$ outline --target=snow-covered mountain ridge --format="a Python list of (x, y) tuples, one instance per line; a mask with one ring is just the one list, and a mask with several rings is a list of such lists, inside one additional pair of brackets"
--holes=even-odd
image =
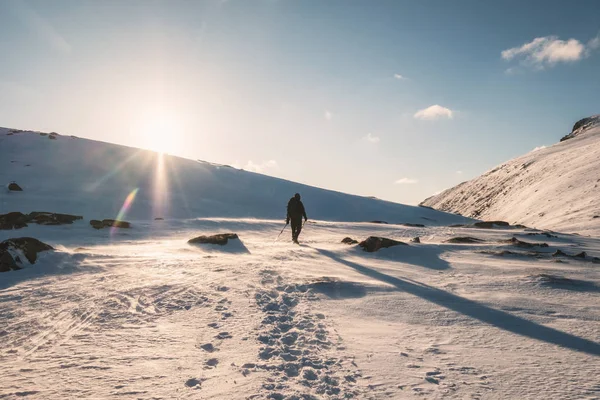
[(310, 219), (364, 222), (374, 220), (382, 220), (392, 223), (407, 223), (433, 225), (447, 225), (466, 221), (462, 217), (420, 207), (410, 206), (322, 189), (212, 163), (186, 159), (128, 147), (69, 136), (0, 128), (0, 185), (5, 186), (14, 181), (23, 188), (22, 192), (0, 191), (0, 214), (16, 211), (27, 213), (34, 211), (47, 211), (83, 215), (86, 220), (93, 219), (115, 218), (122, 210), (122, 217), (132, 220), (151, 220), (155, 218), (190, 218), (211, 217), (285, 219), (287, 200), (297, 192), (301, 193)]
[(422, 205), (479, 219), (497, 219), (539, 228), (591, 234), (600, 234), (600, 115), (578, 120), (571, 133), (552, 146), (536, 150), (509, 161), (468, 182), (464, 182), (439, 194), (425, 200)]

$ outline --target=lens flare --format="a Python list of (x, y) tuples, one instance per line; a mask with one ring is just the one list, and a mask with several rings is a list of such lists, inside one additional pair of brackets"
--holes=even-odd
[[(126, 198), (118, 214), (117, 215), (116, 220), (123, 220), (127, 213), (131, 207), (139, 190), (139, 188), (135, 188)], [(113, 227), (111, 229), (111, 235), (114, 234), (117, 228)]]

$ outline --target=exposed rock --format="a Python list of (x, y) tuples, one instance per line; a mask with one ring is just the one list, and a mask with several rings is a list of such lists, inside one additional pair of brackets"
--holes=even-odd
[(409, 227), (425, 227), (425, 225), (423, 224), (406, 223), (401, 223), (400, 225), (401, 225)]
[(104, 225), (102, 221), (98, 220), (90, 220), (90, 224), (93, 228), (97, 229), (101, 229), (104, 228)]
[(109, 219), (106, 219), (102, 220), (104, 227), (127, 228), (130, 228), (131, 226), (130, 222), (119, 220)]
[(581, 252), (579, 253), (574, 255), (573, 257), (576, 258), (580, 258), (585, 259), (587, 256), (586, 252)]
[(388, 222), (379, 220), (372, 220), (374, 221), (369, 221), (370, 223), (379, 224), (388, 224)]
[(463, 224), (452, 224), (454, 225), (449, 225), (449, 227), (454, 228), (465, 227), (465, 225)]
[(398, 241), (391, 239), (380, 237), (370, 236), (365, 240), (359, 243), (359, 246), (363, 248), (363, 250), (369, 252), (373, 252), (377, 251), (382, 248), (387, 248), (399, 245), (403, 245), (408, 246), (408, 244)]
[(466, 244), (481, 243), (485, 242), (484, 240), (472, 237), (454, 237), (445, 241), (445, 243), (460, 244)]
[(18, 229), (22, 228), (27, 227), (27, 216), (20, 212), (11, 212), (7, 214), (0, 215), (0, 230), (7, 230)]
[(45, 212), (33, 212), (27, 215), (28, 222), (33, 222), (42, 225), (53, 225), (72, 224), (74, 221), (83, 219), (83, 216), (72, 215), (68, 214), (55, 213)]
[(57, 138), (55, 135), (51, 134), (47, 137), (49, 137), (49, 139), (54, 140), (58, 139)]
[(11, 270), (15, 270), (20, 269), (12, 255), (10, 254), (10, 250), (15, 251), (21, 251), (31, 264), (36, 262), (38, 253), (43, 251), (52, 250), (54, 248), (34, 238), (26, 237), (21, 238), (15, 238), (6, 240), (0, 243), (0, 272), (5, 272)]
[(550, 246), (546, 243), (530, 243), (522, 241), (514, 237), (512, 237), (512, 238), (505, 241), (503, 241), (503, 243), (507, 243), (514, 246), (522, 248), (544, 247), (548, 247)]
[(188, 243), (193, 244), (214, 244), (223, 246), (227, 244), (229, 239), (238, 239), (238, 235), (234, 233), (226, 233), (224, 234), (220, 234), (212, 235), (208, 236), (204, 235), (188, 240)]
[(154, 218), (154, 220), (159, 221), (161, 221), (165, 219), (161, 217), (156, 217), (158, 218)]
[(414, 243), (421, 243), (420, 238), (421, 237), (413, 237), (415, 238), (411, 239), (411, 242)]
[(552, 257), (568, 257), (568, 255), (559, 249), (557, 249), (552, 255)]
[(9, 191), (23, 191), (23, 190), (17, 183), (13, 181), (7, 187)]
[(473, 227), (477, 228), (486, 229), (493, 229), (497, 227), (510, 227), (510, 223), (503, 221), (480, 221), (482, 222), (477, 222), (473, 224)]
[(4, 251), (0, 249), (0, 272), (7, 272), (11, 270), (17, 270), (21, 268), (16, 264), (16, 262), (8, 251)]
[(595, 115), (595, 116), (584, 118), (576, 122), (573, 127), (572, 132), (565, 136), (560, 139), (561, 142), (575, 137), (584, 131), (596, 125), (600, 124), (600, 115)]
[(358, 241), (349, 237), (346, 237), (341, 241), (342, 243), (350, 245), (356, 244), (360, 243)]
[(600, 215), (596, 215), (592, 217), (594, 218), (592, 219), (600, 218)]

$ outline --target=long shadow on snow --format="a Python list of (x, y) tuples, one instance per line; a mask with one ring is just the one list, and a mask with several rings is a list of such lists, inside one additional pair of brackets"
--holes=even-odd
[[(0, 297), (4, 293), (1, 292), (23, 282), (31, 282), (32, 285), (38, 285), (36, 280), (54, 276), (71, 275), (77, 273), (91, 273), (100, 271), (100, 267), (88, 266), (84, 268), (80, 268), (87, 256), (83, 254), (71, 254), (58, 251), (54, 251), (41, 255), (35, 264), (27, 266), (20, 270), (4, 272), (0, 274)], [(5, 299), (0, 298), (0, 302), (0, 303)], [(47, 281), (41, 281), (43, 285)]]
[(321, 254), (330, 258), (335, 261), (350, 267), (363, 274), (393, 285), (401, 290), (431, 302), (504, 330), (517, 334), (592, 355), (600, 356), (600, 344), (595, 342), (547, 327), (508, 313), (494, 309), (479, 303), (430, 286), (416, 281), (412, 282), (387, 275), (356, 263), (340, 258), (333, 252), (321, 249), (315, 249)]
[(357, 246), (351, 250), (354, 255), (378, 259), (383, 259), (387, 261), (409, 264), (435, 270), (445, 270), (451, 267), (447, 261), (440, 258), (440, 255), (449, 250), (440, 246), (428, 244), (415, 246), (397, 246), (381, 249), (379, 251), (372, 253), (365, 252)]

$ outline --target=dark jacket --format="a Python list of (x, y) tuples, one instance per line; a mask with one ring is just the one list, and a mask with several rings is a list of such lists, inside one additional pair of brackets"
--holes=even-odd
[(287, 208), (287, 219), (296, 219), (294, 220), (301, 219), (303, 216), (306, 220), (307, 218), (304, 206), (301, 200), (299, 200), (294, 197), (292, 197), (288, 203)]

